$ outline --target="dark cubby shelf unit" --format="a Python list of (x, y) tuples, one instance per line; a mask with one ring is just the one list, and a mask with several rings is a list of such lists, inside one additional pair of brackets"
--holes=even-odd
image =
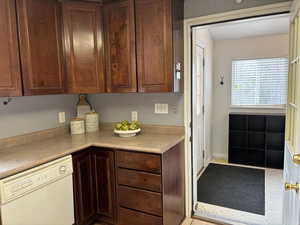
[(229, 163), (234, 163), (257, 166), (264, 167), (281, 169), (283, 168), (284, 154), (284, 149), (285, 115), (258, 115), (236, 114), (229, 114)]

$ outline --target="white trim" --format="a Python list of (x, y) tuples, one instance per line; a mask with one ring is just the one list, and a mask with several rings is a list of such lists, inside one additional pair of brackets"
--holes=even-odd
[(293, 0), (291, 7), (291, 21), (293, 21), (295, 17), (296, 16), (298, 11), (299, 11), (300, 5), (300, 1), (298, 0)]
[(257, 16), (261, 16), (271, 14), (286, 12), (290, 10), (291, 4), (290, 2), (286, 2), (282, 3), (271, 4), (264, 6), (238, 10), (231, 11), (229, 12), (200, 17), (189, 19), (184, 20), (184, 69), (185, 67), (184, 76), (184, 111), (185, 135), (185, 152), (186, 166), (185, 170), (186, 174), (186, 216), (191, 218), (192, 212), (192, 184), (191, 167), (192, 169), (191, 160), (191, 145), (189, 139), (191, 134), (191, 130), (189, 126), (191, 119), (191, 66), (190, 68), (191, 60), (191, 36), (190, 38), (191, 31), (191, 27), (197, 25), (201, 25), (209, 23), (219, 22), (250, 17)]
[(230, 109), (259, 109), (257, 110), (262, 109), (269, 109), (273, 110), (271, 109), (278, 110), (285, 110), (286, 108), (286, 104), (282, 104), (284, 105), (230, 105)]
[(206, 24), (209, 23), (213, 23), (231, 20), (245, 18), (249, 17), (262, 16), (264, 15), (280, 13), (290, 11), (292, 3), (289, 0), (288, 2), (284, 2), (280, 3), (270, 4), (263, 6), (249, 8), (237, 10), (229, 11), (230, 12), (221, 13), (205, 16), (194, 18), (187, 19), (186, 18), (185, 23), (196, 25)]
[(228, 155), (223, 153), (215, 153), (212, 155), (213, 157), (212, 156), (213, 160), (218, 159), (227, 161), (228, 159)]

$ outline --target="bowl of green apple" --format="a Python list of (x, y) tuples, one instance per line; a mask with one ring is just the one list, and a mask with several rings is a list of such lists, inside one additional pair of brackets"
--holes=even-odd
[(137, 136), (135, 135), (141, 131), (140, 124), (138, 121), (133, 121), (130, 123), (129, 121), (125, 120), (120, 122), (115, 125), (114, 133), (120, 136), (121, 137), (130, 137)]

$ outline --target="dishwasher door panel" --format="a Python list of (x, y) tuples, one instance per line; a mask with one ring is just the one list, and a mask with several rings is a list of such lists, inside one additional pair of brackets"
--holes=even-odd
[(72, 175), (68, 175), (68, 176), (47, 185), (37, 190), (19, 198), (5, 204), (1, 205), (1, 213), (2, 225), (72, 225), (74, 222), (74, 211), (73, 192)]

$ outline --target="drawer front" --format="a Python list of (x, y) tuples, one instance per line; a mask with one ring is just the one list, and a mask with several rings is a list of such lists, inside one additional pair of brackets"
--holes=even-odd
[(134, 209), (140, 211), (154, 215), (161, 216), (162, 216), (162, 202), (161, 195), (162, 194), (153, 192), (136, 189), (119, 185), (118, 190), (119, 202), (120, 206), (122, 206), (126, 208)]
[(117, 166), (120, 167), (138, 170), (160, 174), (161, 172), (161, 160), (160, 155), (151, 154), (122, 151), (118, 151), (117, 154)]
[(157, 192), (161, 192), (161, 177), (160, 175), (143, 172), (119, 168), (118, 171), (118, 184), (144, 189)]
[(118, 225), (142, 225), (140, 224), (147, 225), (162, 225), (162, 217), (153, 216), (148, 214), (143, 213), (127, 209), (120, 207), (119, 210), (119, 221)]

